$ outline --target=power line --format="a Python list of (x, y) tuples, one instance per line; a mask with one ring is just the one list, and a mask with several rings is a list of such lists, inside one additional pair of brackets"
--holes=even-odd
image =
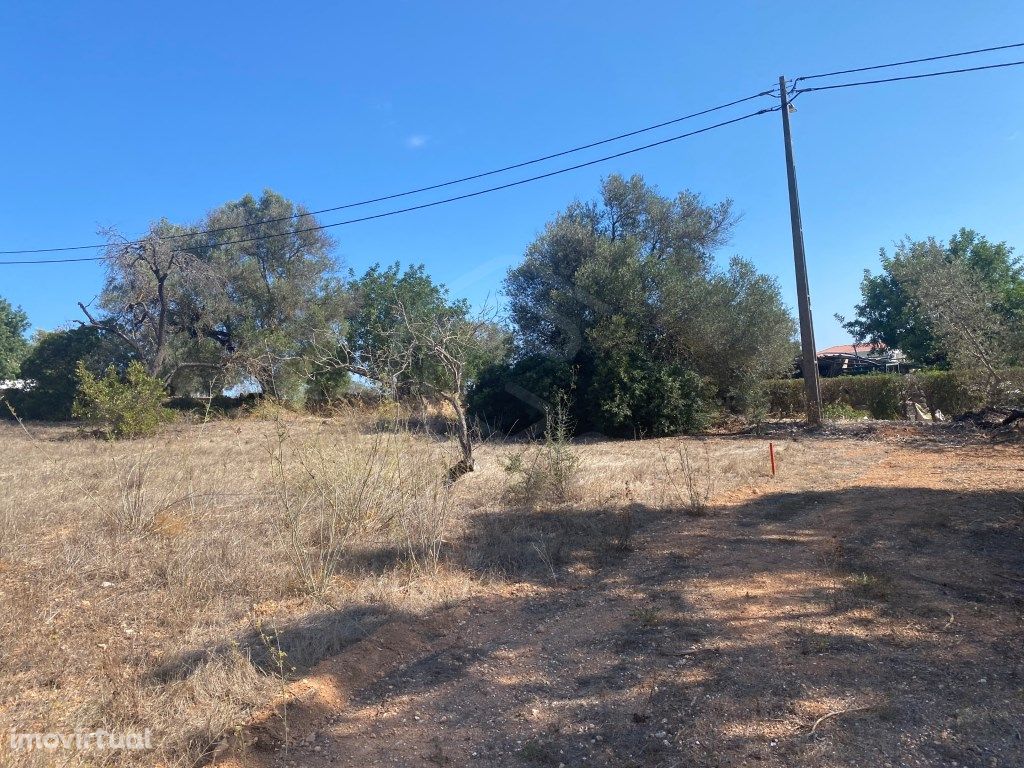
[[(332, 207), (281, 217), (264, 219), (243, 224), (166, 236), (160, 240), (168, 240), (220, 233), (343, 210), (404, 197), (455, 185), (543, 162), (641, 134), (721, 110), (765, 96), (777, 95), (774, 89), (761, 92), (673, 119), (533, 159), (491, 170), (414, 189)], [(773, 106), (737, 118), (597, 159), (501, 185), (426, 203), (333, 223), (291, 230), (287, 232), (256, 236), (212, 245), (237, 244), (342, 226), (406, 213), (462, 200), (540, 180), (628, 155), (702, 133), (779, 109)], [(918, 79), (1024, 65), (1024, 60), (920, 74), (796, 89), (796, 84), (802, 81), (1023, 47), (1024, 42), (1005, 45), (799, 77), (791, 81), (792, 100), (803, 93)], [(0, 255), (48, 253), (105, 248), (109, 243), (33, 249), (1, 250)], [(103, 256), (0, 261), (0, 265), (67, 263), (103, 260)], [(125, 241), (125, 245), (141, 244), (145, 239)]]
[(103, 260), (106, 256), (95, 256), (91, 257), (83, 257), (61, 258), (30, 260), (10, 260), (0, 261), (0, 266), (9, 265), (43, 264), (64, 263), (86, 262), (99, 261)]
[[(160, 240), (170, 240), (198, 235), (219, 233), (272, 223), (299, 219), (307, 215), (314, 216), (387, 201), (447, 187), (503, 173), (583, 151), (652, 131), (715, 112), (772, 94), (771, 89), (683, 116), (529, 160), (474, 174), (401, 192), (292, 215), (258, 220), (244, 224), (200, 230), (196, 232), (165, 236)], [(108, 243), (58, 247), (0, 251), (1, 255), (61, 252), (102, 248), (107, 247)], [(140, 239), (125, 241), (127, 245), (144, 242)], [(52, 263), (42, 261), (29, 263)]]
[(1024, 47), (1024, 42), (972, 50), (884, 64), (875, 65), (798, 77), (792, 82), (795, 83), (800, 81), (868, 71), (953, 58), (1016, 48)]
[[(383, 218), (437, 206), (471, 198), (537, 181), (650, 149), (736, 123), (767, 113), (778, 111), (778, 106), (763, 109), (692, 131), (560, 169), (507, 183), (459, 195), (412, 206), (332, 223), (290, 230), (286, 232), (263, 235), (213, 244), (206, 247), (218, 247), (222, 245), (235, 245), (308, 232), (316, 231)], [(103, 260), (105, 256), (85, 257), (36, 260), (18, 260), (0, 261), (0, 265), (65, 263), (70, 262), (97, 261)], [(140, 241), (127, 241), (126, 246)], [(8, 251), (3, 253), (21, 253)]]
[(1010, 62), (935, 72), (880, 79), (811, 87), (798, 89), (796, 94), (853, 87), (860, 86), (926, 78), (947, 75), (1024, 65), (1024, 60)]

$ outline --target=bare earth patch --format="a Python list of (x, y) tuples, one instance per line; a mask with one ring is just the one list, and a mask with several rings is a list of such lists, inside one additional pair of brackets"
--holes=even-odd
[[(287, 749), (280, 719), (263, 720), (255, 743), (235, 757), (236, 765), (709, 765), (1019, 765), (1024, 760), (1021, 627), (1024, 563), (1024, 462), (1019, 448), (920, 436), (916, 430), (886, 429), (880, 440), (808, 439), (781, 445), (782, 472), (773, 480), (752, 475), (724, 490), (712, 514), (698, 519), (670, 513), (635, 539), (631, 552), (594, 570), (569, 568), (556, 580), (527, 580), (420, 621), (393, 623), (324, 664), (295, 690)], [(597, 444), (586, 452), (590, 468), (631, 475), (623, 465), (656, 465), (657, 445)], [(721, 462), (766, 446), (762, 440), (703, 441)]]
[[(0, 654), (3, 730), (55, 730), (101, 724), (152, 725), (161, 741), (158, 759), (122, 754), (107, 765), (184, 765), (210, 759), (220, 766), (528, 765), (688, 766), (1023, 765), (1024, 449), (971, 433), (897, 425), (862, 425), (811, 436), (779, 429), (773, 434), (780, 472), (770, 477), (766, 436), (580, 443), (581, 487), (574, 502), (514, 509), (503, 499), (502, 446), (482, 449), (479, 470), (456, 485), (451, 524), (436, 568), (411, 567), (395, 540), (383, 536), (354, 542), (332, 577), (329, 595), (314, 597), (291, 582), (287, 542), (280, 537), (261, 455), (273, 424), (210, 424), (205, 438), (175, 433), (158, 438), (177, 472), (195, 464), (193, 503), (216, 487), (218, 500), (182, 516), (188, 526), (176, 534), (112, 535), (94, 507), (118, 500), (117, 484), (104, 468), (111, 452), (139, 449), (37, 434), (35, 443), (9, 429), (2, 433), (4, 487), (16, 490), (0, 503), (0, 597), (6, 642)], [(288, 648), (288, 667), (275, 674), (272, 650)], [(14, 764), (63, 765), (68, 756), (49, 762), (16, 754)], [(706, 510), (693, 505), (693, 486), (708, 496)], [(310, 420), (293, 430), (336, 430)], [(706, 474), (688, 483), (684, 465)]]

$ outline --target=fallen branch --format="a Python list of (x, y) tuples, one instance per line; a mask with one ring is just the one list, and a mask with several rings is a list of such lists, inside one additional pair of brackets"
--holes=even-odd
[(855, 707), (846, 709), (833, 711), (826, 714), (816, 720), (811, 729), (810, 734), (814, 735), (819, 726), (826, 720), (845, 714), (867, 711), (875, 709), (877, 705), (867, 705), (865, 706)]

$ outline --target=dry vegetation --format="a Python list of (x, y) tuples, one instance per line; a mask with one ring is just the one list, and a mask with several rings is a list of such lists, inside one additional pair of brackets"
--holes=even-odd
[[(758, 764), (845, 764), (844, 756), (873, 754), (834, 736), (838, 721), (868, 722), (862, 735), (928, 733), (957, 755), (962, 720), (999, 766), (1013, 764), (1011, 719), (1021, 714), (1019, 649), (996, 661), (992, 651), (1020, 629), (1021, 528), (1019, 447), (963, 446), (908, 434), (775, 438), (779, 477), (770, 477), (765, 437), (482, 446), (476, 471), (449, 488), (442, 479), (457, 447), (442, 437), (358, 414), (319, 419), (283, 414), (271, 418), (172, 426), (153, 439), (116, 443), (81, 438), (71, 428), (0, 426), (0, 731), (153, 730), (156, 752), (99, 754), (0, 753), (4, 765), (191, 765), (212, 759), (217, 747), (245, 755), (237, 765), (276, 765), (278, 751), (260, 752), (248, 723), (265, 722), (274, 747), (291, 744), (302, 764), (461, 764), (479, 751), (486, 764), (739, 764), (756, 752)], [(943, 665), (959, 651), (990, 665), (985, 696), (961, 695), (954, 723), (923, 723), (935, 712), (884, 680), (891, 674), (913, 686), (958, 685)], [(292, 702), (299, 686), (328, 676), (346, 694), (315, 714)], [(873, 689), (843, 683), (843, 669), (867, 660), (884, 668), (860, 671)], [(929, 496), (923, 487), (991, 495), (959, 503), (954, 496)], [(967, 576), (987, 559), (1004, 577), (975, 573), (994, 593)], [(312, 742), (333, 727), (336, 741)]]
[[(7, 427), (3, 432), (0, 513), (0, 620), (5, 641), (0, 651), (3, 730), (70, 732), (77, 728), (136, 731), (151, 727), (168, 762), (190, 765), (280, 687), (280, 673), (300, 672), (396, 610), (420, 611), (466, 595), (475, 585), (439, 565), (439, 554), (452, 503), (439, 484), (447, 445), (397, 429), (368, 432), (343, 418), (328, 422), (287, 417), (271, 421), (240, 421), (172, 428), (153, 439), (116, 443), (79, 438), (72, 429), (31, 427), (32, 439)], [(280, 639), (276, 627), (299, 619), (305, 626)], [(275, 654), (279, 639), (287, 657)]]

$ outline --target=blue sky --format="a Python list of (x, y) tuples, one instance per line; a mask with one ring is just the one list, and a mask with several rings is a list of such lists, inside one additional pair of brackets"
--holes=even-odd
[[(788, 77), (1024, 40), (1024, 4), (1017, 2), (570, 3), (564, 2), (470, 3), (83, 3), (54, 1), (5, 5), (0, 28), (4, 115), (1, 125), (0, 249), (90, 243), (98, 227), (112, 224), (133, 235), (159, 216), (188, 223), (218, 204), (270, 187), (315, 209), (397, 191), (518, 161), (670, 118), (772, 87), (781, 73)], [(832, 314), (850, 313), (863, 269), (877, 267), (877, 250), (904, 235), (946, 237), (963, 225), (1024, 249), (1024, 67), (897, 84), (802, 95), (793, 122), (818, 346), (846, 340)], [(640, 173), (667, 193), (689, 187), (712, 200), (730, 196), (744, 217), (721, 260), (737, 252), (780, 279), (788, 303), (795, 305), (780, 115), (774, 113), (691, 139), (537, 183), (434, 209), (333, 230), (344, 263), (359, 271), (374, 262), (425, 263), (432, 274), (478, 304), (499, 289), (502, 278), (547, 220), (574, 198), (592, 198), (607, 173)], [(27, 310), (35, 327), (52, 328), (77, 317), (76, 301), (92, 299), (102, 284), (98, 264), (0, 267), (0, 294)], [(978, 64), (1024, 58), (1020, 50), (969, 60)], [(500, 177), (509, 180), (569, 163), (565, 159)], [(682, 131), (679, 127), (621, 143), (621, 149)], [(963, 59), (908, 70), (914, 72), (970, 65)], [(584, 161), (608, 152), (603, 148), (572, 157)]]

